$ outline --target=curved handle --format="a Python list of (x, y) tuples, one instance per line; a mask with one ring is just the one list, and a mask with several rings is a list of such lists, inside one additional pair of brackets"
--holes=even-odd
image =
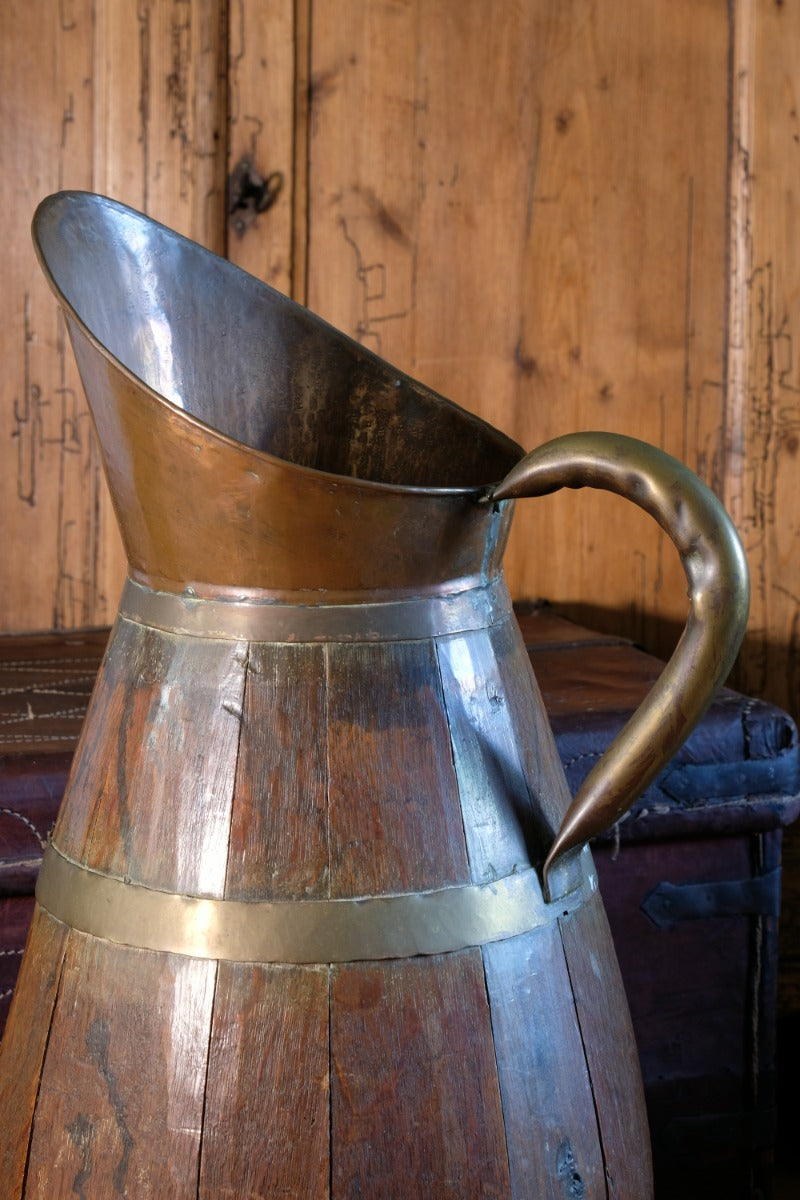
[(749, 578), (744, 552), (732, 522), (713, 493), (683, 464), (655, 447), (634, 439), (611, 433), (577, 433), (554, 439), (527, 455), (487, 497), (491, 501), (548, 494), (563, 487), (578, 488), (586, 486), (610, 490), (635, 502), (656, 519), (677, 547), (689, 584), (690, 613), (678, 646), (655, 685), (583, 783), (566, 814), (544, 864), (545, 887), (552, 864), (567, 851), (584, 843), (617, 820), (656, 776), (696, 725), (731, 668), (743, 637), (749, 609)]

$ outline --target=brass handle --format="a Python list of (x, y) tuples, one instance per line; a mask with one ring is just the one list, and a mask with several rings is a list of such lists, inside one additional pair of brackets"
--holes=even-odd
[(549, 494), (563, 487), (578, 488), (586, 486), (610, 490), (635, 502), (656, 519), (677, 547), (689, 584), (690, 610), (686, 626), (673, 655), (655, 685), (583, 783), (564, 817), (544, 865), (545, 887), (552, 864), (567, 851), (582, 844), (617, 821), (655, 777), (696, 725), (730, 671), (744, 634), (749, 608), (749, 578), (744, 552), (732, 522), (714, 494), (682, 463), (651, 445), (622, 435), (592, 432), (567, 435), (547, 443), (524, 457), (487, 498), (492, 501)]

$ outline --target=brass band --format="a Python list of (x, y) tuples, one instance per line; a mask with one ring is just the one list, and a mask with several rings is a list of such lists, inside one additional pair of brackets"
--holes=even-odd
[(507, 939), (550, 923), (582, 906), (597, 887), (588, 852), (582, 855), (571, 889), (550, 905), (544, 901), (536, 870), (529, 868), (489, 883), (451, 887), (429, 891), (336, 900), (242, 901), (206, 898), (160, 891), (92, 870), (65, 857), (52, 842), (47, 848), (36, 888), (37, 903), (57, 920), (81, 932), (127, 946), (194, 957), (256, 963), (317, 964), (397, 958), (444, 953)]
[(192, 594), (157, 591), (129, 578), (123, 591), (119, 613), (123, 618), (175, 634), (223, 639), (272, 642), (416, 640), (484, 628), (509, 618), (512, 600), (501, 576), (453, 594), (431, 594), (381, 602), (325, 604), (288, 603), (250, 597), (239, 599), (200, 597)]

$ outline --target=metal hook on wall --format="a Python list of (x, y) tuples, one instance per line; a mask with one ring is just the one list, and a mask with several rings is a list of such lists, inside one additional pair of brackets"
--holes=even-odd
[(228, 183), (228, 217), (237, 236), (241, 237), (255, 220), (258, 214), (266, 212), (276, 201), (283, 187), (284, 177), (282, 172), (276, 171), (263, 176), (257, 171), (250, 155), (245, 154), (239, 161), (231, 173)]

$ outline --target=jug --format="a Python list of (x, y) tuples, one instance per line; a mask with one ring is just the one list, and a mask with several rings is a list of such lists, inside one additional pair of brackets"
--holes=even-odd
[[(45, 199), (33, 220), (37, 254), (63, 309), (95, 424), (130, 570), (38, 884), (36, 910), (0, 1057), (0, 1176), (4, 1200), (63, 1197), (497, 1198), (646, 1200), (652, 1189), (646, 1117), (630, 1021), (587, 842), (621, 815), (697, 722), (734, 659), (747, 617), (747, 569), (733, 526), (712, 494), (686, 468), (656, 449), (614, 434), (571, 434), (528, 454), (501, 433), (401, 373), (256, 279), (139, 213), (98, 195), (68, 192)], [(690, 584), (686, 632), (655, 688), (572, 802), (501, 572), (514, 499), (565, 487), (606, 487), (649, 510), (673, 538)]]

